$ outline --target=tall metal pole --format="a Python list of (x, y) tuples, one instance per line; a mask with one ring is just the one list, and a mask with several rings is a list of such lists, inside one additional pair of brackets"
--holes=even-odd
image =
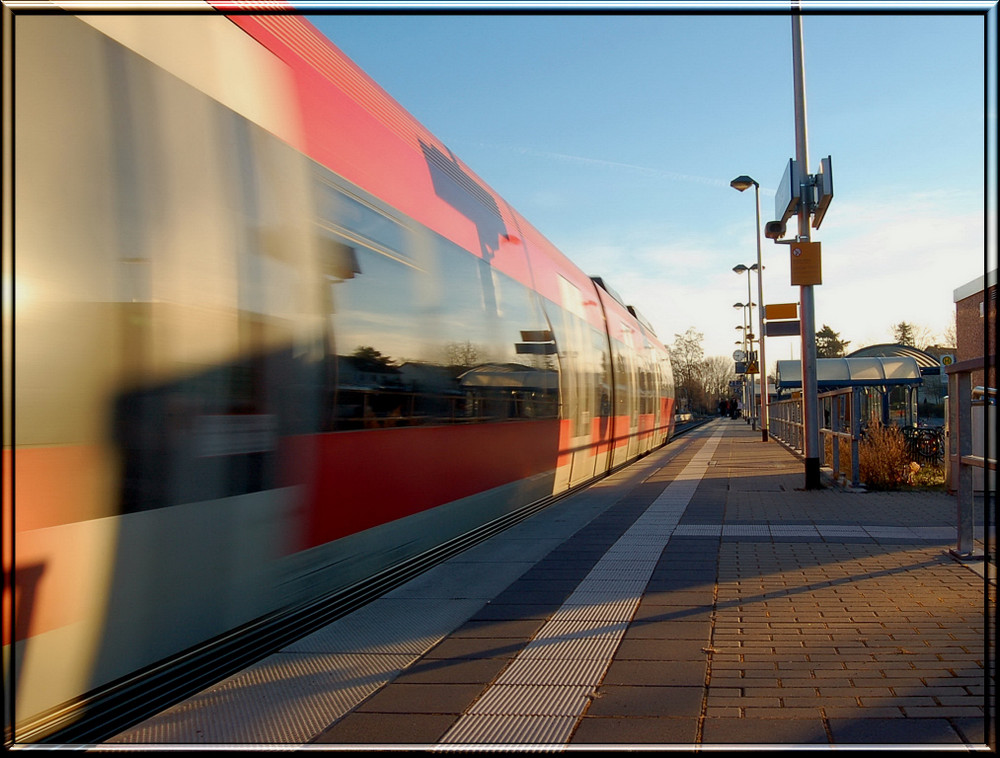
[[(751, 289), (750, 269), (748, 267), (746, 271), (748, 283), (748, 295), (747, 299), (748, 317), (748, 329), (747, 333), (748, 345), (748, 363), (753, 353), (753, 340), (751, 336), (753, 328), (752, 308), (753, 308)], [(756, 431), (756, 415), (755, 382), (753, 373), (748, 373), (749, 383), (749, 402), (747, 423), (751, 425), (752, 429)]]
[[(748, 318), (747, 314), (749, 305), (746, 303), (742, 309), (743, 322), (742, 341), (742, 346), (744, 353), (744, 363), (746, 367), (749, 360), (749, 349), (747, 336), (749, 332), (748, 325)], [(748, 396), (747, 377), (746, 369), (743, 376), (742, 397), (744, 415), (749, 413), (749, 408), (747, 400)], [(748, 414), (744, 416), (748, 419)]]
[[(800, 285), (801, 318), (801, 349), (805, 467), (805, 487), (807, 489), (820, 489), (820, 474), (815, 317), (813, 285)], [(795, 95), (796, 159), (803, 182), (800, 186), (800, 201), (798, 207), (798, 227), (799, 241), (807, 243), (810, 239), (810, 221), (812, 202), (812, 189), (808, 181), (808, 157), (803, 53), (802, 46), (802, 19), (797, 0), (792, 11), (793, 67)]]
[(759, 375), (761, 379), (760, 427), (763, 441), (768, 442), (768, 396), (766, 366), (764, 330), (764, 305), (762, 285), (762, 273), (763, 269), (761, 251), (759, 185), (755, 180), (754, 184), (756, 200), (757, 273), (758, 277), (758, 311), (760, 360), (758, 366)]

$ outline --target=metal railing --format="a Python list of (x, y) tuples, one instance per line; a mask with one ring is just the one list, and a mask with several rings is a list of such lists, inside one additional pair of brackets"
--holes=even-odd
[(818, 397), (822, 411), (823, 425), (819, 430), (824, 439), (824, 451), (826, 438), (831, 440), (832, 454), (831, 467), (835, 481), (839, 479), (841, 474), (841, 443), (849, 445), (851, 486), (856, 487), (860, 486), (860, 467), (859, 446), (862, 434), (860, 388), (846, 388), (820, 393)]
[[(995, 434), (986, 430), (983, 455), (974, 455), (973, 440), (973, 394), (971, 381), (972, 373), (994, 363), (991, 355), (988, 363), (983, 359), (964, 361), (946, 367), (949, 388), (948, 433), (948, 459), (949, 489), (955, 488), (957, 499), (957, 547), (951, 551), (956, 557), (966, 558), (974, 555), (974, 506), (975, 474), (977, 469), (983, 469), (985, 473), (996, 470), (996, 458), (990, 456), (989, 443), (995, 439)], [(989, 476), (985, 476), (984, 490), (989, 488)], [(988, 424), (988, 415), (984, 406), (984, 424)]]
[(804, 447), (804, 426), (801, 399), (781, 399), (770, 401), (768, 408), (768, 420), (769, 434), (794, 452), (802, 454)]
[[(949, 398), (946, 477), (949, 491), (955, 491), (957, 496), (957, 547), (951, 552), (959, 557), (971, 557), (974, 552), (974, 499), (976, 469), (984, 470), (984, 492), (993, 493), (995, 479), (988, 475), (996, 470), (995, 452), (987, 447), (995, 438), (995, 414), (988, 413), (991, 402), (995, 402), (995, 390), (977, 388), (978, 395), (975, 401), (971, 380), (972, 372), (983, 369), (986, 364), (983, 358), (954, 364), (946, 368), (949, 385)], [(851, 486), (859, 486), (859, 445), (862, 435), (859, 388), (848, 388), (818, 394), (821, 403), (823, 424), (819, 431), (832, 442), (832, 467), (834, 478), (839, 478), (841, 465), (840, 444), (850, 444)], [(769, 427), (771, 436), (799, 455), (803, 452), (804, 429), (801, 399), (773, 400), (769, 406)], [(985, 445), (982, 455), (974, 454), (972, 406), (977, 403), (982, 403)]]
[[(830, 439), (832, 451), (831, 469), (835, 480), (839, 479), (842, 473), (841, 458), (841, 445), (848, 445), (850, 453), (849, 469), (851, 485), (856, 487), (860, 485), (859, 444), (861, 436), (859, 389), (845, 388), (821, 393), (817, 396), (821, 410), (820, 416), (822, 421), (819, 431), (824, 440), (824, 457), (826, 439)], [(801, 398), (770, 401), (768, 422), (770, 434), (795, 453), (802, 456), (804, 449), (804, 425)], [(843, 473), (846, 478), (847, 472), (846, 468)]]

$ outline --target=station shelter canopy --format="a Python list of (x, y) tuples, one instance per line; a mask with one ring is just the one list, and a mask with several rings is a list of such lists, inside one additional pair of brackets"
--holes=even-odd
[[(846, 387), (886, 387), (919, 385), (922, 381), (920, 368), (916, 360), (910, 356), (884, 357), (826, 358), (816, 360), (817, 390), (829, 390)], [(802, 388), (801, 360), (778, 360), (777, 365), (776, 389)]]
[(900, 344), (877, 344), (858, 349), (846, 355), (845, 358), (876, 357), (913, 357), (920, 369), (921, 374), (925, 376), (934, 376), (942, 374), (940, 359), (932, 354), (914, 347)]
[(485, 388), (507, 390), (547, 390), (554, 391), (558, 389), (558, 376), (556, 371), (536, 369), (519, 364), (485, 364), (464, 372), (459, 378), (460, 385), (463, 389), (478, 388)]

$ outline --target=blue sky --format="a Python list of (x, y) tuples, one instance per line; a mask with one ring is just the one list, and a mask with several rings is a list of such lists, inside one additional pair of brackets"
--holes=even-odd
[[(705, 355), (731, 355), (743, 316), (732, 304), (746, 301), (747, 278), (731, 268), (756, 262), (754, 195), (732, 189), (729, 180), (747, 173), (760, 183), (761, 223), (774, 218), (774, 191), (795, 148), (792, 26), (783, 4), (674, 4), (670, 13), (548, 13), (549, 6), (519, 5), (526, 13), (312, 15), (315, 25), (588, 274), (602, 276), (651, 321), (665, 344), (691, 326), (704, 335)], [(823, 244), (823, 284), (815, 287), (815, 327), (829, 324), (853, 349), (891, 340), (891, 325), (907, 320), (939, 343), (954, 318), (954, 290), (996, 266), (993, 174), (987, 203), (985, 134), (995, 134), (995, 100), (985, 101), (987, 79), (995, 90), (995, 41), (986, 42), (986, 28), (996, 29), (996, 9), (974, 15), (941, 12), (961, 4), (899, 5), (827, 2), (823, 8), (853, 8), (851, 15), (805, 15), (803, 33), (810, 174), (832, 156), (835, 198), (813, 240)], [(788, 246), (762, 239), (765, 303), (797, 302), (800, 288), (790, 285)], [(800, 357), (797, 337), (768, 340), (768, 361)], [(487, 8), (474, 2), (459, 4), (464, 10)], [(934, 13), (902, 13), (919, 7)]]

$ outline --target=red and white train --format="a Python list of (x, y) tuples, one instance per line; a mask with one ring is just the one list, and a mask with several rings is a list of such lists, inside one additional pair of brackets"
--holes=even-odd
[(43, 732), (94, 694), (259, 619), (352, 585), (517, 509), (587, 483), (665, 443), (673, 432), (673, 381), (667, 352), (648, 324), (598, 279), (589, 278), (311, 25), (299, 15), (228, 13), (233, 3), (218, 3), (202, 13), (45, 14), (4, 8), (5, 135), (4, 227), (4, 648), (7, 742)]

